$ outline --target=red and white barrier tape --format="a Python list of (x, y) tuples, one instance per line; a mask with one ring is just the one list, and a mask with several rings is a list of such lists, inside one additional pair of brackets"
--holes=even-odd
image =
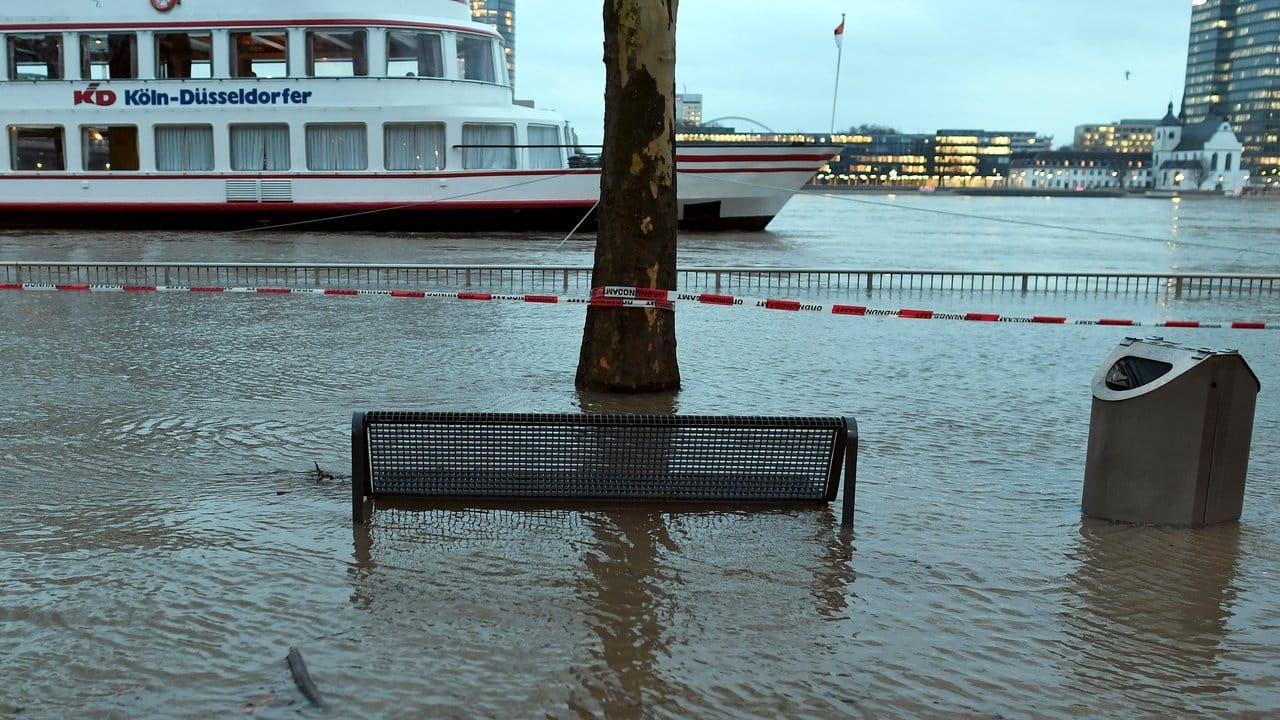
[(481, 292), (450, 292), (415, 290), (381, 290), (330, 288), (264, 287), (219, 287), (9, 283), (0, 285), (0, 290), (21, 291), (148, 293), (224, 293), (228, 294), (374, 296), (397, 298), (432, 298), (468, 301), (509, 301), (546, 304), (583, 304), (599, 307), (618, 307), (674, 310), (676, 303), (682, 301), (721, 306), (747, 306), (792, 312), (830, 313), (836, 315), (926, 320), (1064, 325), (1090, 325), (1128, 327), (1215, 328), (1258, 330), (1280, 330), (1280, 324), (1248, 321), (1210, 322), (1175, 320), (1145, 322), (1118, 318), (1081, 319), (1044, 315), (1019, 316), (990, 313), (955, 313), (906, 308), (888, 309), (857, 305), (810, 303), (787, 299), (770, 298), (756, 299), (714, 293), (688, 293), (648, 288), (609, 286), (593, 288), (590, 298), (566, 297), (549, 294), (504, 294)]

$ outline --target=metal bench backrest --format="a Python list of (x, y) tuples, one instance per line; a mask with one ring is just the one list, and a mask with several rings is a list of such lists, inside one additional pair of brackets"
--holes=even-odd
[(857, 440), (856, 422), (846, 417), (772, 417), (677, 415), (472, 413), (375, 411), (354, 413), (352, 421), (353, 519), (360, 523), (366, 498), (419, 499), (553, 500), (756, 503), (830, 502), (836, 498), (842, 470), (846, 473), (845, 524), (851, 523)]

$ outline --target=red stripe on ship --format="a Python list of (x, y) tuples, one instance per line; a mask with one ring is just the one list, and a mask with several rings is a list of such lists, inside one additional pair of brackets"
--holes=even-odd
[(354, 289), (325, 289), (323, 294), (328, 295), (351, 296), (355, 296), (359, 294), (359, 291)]
[(1267, 327), (1266, 323), (1262, 322), (1238, 322), (1240, 321), (1231, 323), (1231, 329), (1266, 329)]
[(123, 286), (123, 292), (157, 292), (157, 286), (142, 286), (127, 285)]
[(24, 289), (22, 284), (0, 284), (0, 290), (12, 290), (21, 291)]
[(425, 298), (425, 291), (400, 290), (391, 291), (391, 297), (410, 298)]
[(484, 301), (488, 301), (492, 300), (492, 293), (470, 292), (459, 292), (456, 299), (463, 300)]
[(221, 287), (190, 287), (187, 291), (198, 293), (220, 293), (225, 291), (225, 289)]
[(726, 295), (703, 293), (698, 296), (698, 301), (704, 304), (723, 305), (730, 306), (735, 304), (734, 296)]
[(259, 294), (291, 294), (292, 290), (289, 288), (256, 288), (255, 292)]
[(1000, 318), (1000, 314), (982, 313), (966, 313), (963, 319), (967, 321), (986, 322), (998, 322)]
[(898, 313), (898, 318), (913, 319), (932, 319), (934, 315), (934, 311), (928, 310), (900, 309)]
[(771, 162), (825, 162), (831, 159), (832, 155), (822, 154), (773, 154), (729, 155), (724, 154), (712, 155), (685, 155), (677, 154), (677, 163), (697, 162), (702, 163), (732, 163), (737, 162), (748, 163)]
[(527, 294), (523, 296), (524, 302), (531, 303), (541, 303), (554, 304), (558, 303), (559, 298), (555, 295), (537, 295)]
[(1031, 320), (1032, 323), (1047, 324), (1065, 324), (1067, 320), (1065, 317), (1055, 316), (1033, 316)]
[(90, 291), (90, 286), (86, 284), (85, 285), (75, 284), (61, 284), (55, 285), (55, 289), (59, 291)]
[(1163, 326), (1177, 328), (1200, 328), (1201, 323), (1197, 321), (1166, 321)]
[(1135, 321), (1122, 319), (1112, 319), (1104, 318), (1099, 320), (1097, 324), (1103, 326), (1133, 326)]
[(834, 304), (831, 311), (834, 314), (856, 316), (865, 316), (867, 309), (865, 306), (857, 306)]
[(765, 308), (768, 309), (790, 311), (799, 311), (802, 304), (798, 301), (775, 299), (767, 299), (765, 303)]

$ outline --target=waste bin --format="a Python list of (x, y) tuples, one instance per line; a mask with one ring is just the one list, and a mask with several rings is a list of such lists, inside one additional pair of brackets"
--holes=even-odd
[(1241, 514), (1256, 397), (1261, 383), (1238, 351), (1189, 348), (1155, 337), (1146, 339), (1126, 338), (1095, 373), (1082, 505), (1085, 515), (1123, 522), (1194, 526), (1237, 520)]

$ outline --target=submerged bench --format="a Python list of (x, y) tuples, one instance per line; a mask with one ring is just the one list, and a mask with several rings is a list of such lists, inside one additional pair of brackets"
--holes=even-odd
[(657, 504), (825, 504), (836, 499), (842, 473), (846, 476), (840, 524), (852, 525), (856, 476), (857, 426), (854, 418), (604, 414), (551, 414), (355, 411), (352, 420), (352, 521), (364, 522), (366, 501), (380, 499), (401, 500), (591, 502), (637, 502)]

